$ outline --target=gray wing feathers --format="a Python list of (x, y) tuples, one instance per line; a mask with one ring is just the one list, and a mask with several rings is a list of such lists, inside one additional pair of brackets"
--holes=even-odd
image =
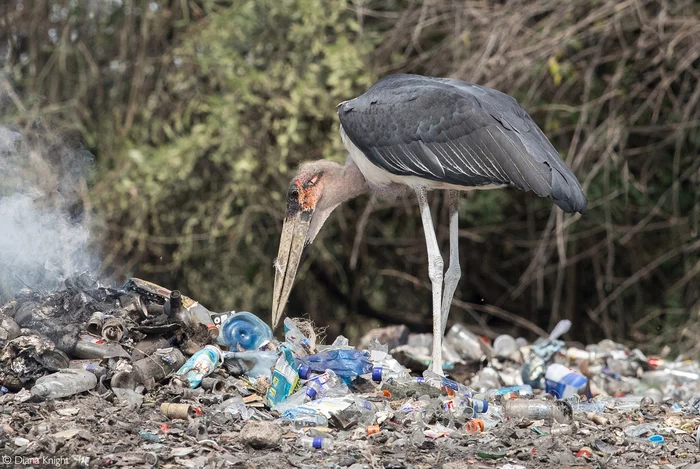
[(523, 190), (530, 190), (542, 197), (549, 197), (566, 212), (585, 212), (587, 200), (577, 179), (536, 124), (512, 97), (491, 89), (456, 80), (424, 77), (413, 75), (393, 75), (379, 81), (363, 95), (339, 105), (339, 116), (343, 129), (352, 142), (362, 151), (372, 163), (395, 175), (412, 176), (464, 186), (502, 185), (511, 184)]

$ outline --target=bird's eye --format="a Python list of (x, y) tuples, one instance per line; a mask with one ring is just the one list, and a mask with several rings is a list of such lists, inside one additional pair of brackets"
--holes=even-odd
[(294, 188), (295, 189), (291, 189), (289, 193), (290, 196), (295, 199), (298, 198), (299, 194), (299, 193), (298, 189)]

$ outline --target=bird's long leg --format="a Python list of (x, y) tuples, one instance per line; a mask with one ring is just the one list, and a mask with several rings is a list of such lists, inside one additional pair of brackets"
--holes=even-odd
[(444, 277), (444, 291), (442, 299), (442, 333), (444, 334), (451, 305), (455, 291), (461, 276), (461, 270), (459, 262), (458, 245), (459, 245), (458, 230), (458, 217), (459, 191), (453, 190), (448, 190), (449, 204), (449, 234), (450, 238), (449, 259), (449, 265)]
[(443, 274), (443, 260), (439, 249), (428, 203), (426, 189), (418, 187), (415, 191), (418, 199), (425, 236), (428, 256), (428, 266), (429, 276), (432, 284), (433, 316), (433, 343), (432, 358), (430, 368), (432, 372), (443, 375), (442, 366), (442, 338), (443, 330), (441, 305)]

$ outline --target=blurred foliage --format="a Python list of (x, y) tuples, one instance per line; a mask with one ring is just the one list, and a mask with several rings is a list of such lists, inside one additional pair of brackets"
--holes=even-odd
[[(550, 326), (565, 316), (575, 322), (573, 337), (587, 342), (605, 336), (619, 340), (649, 341), (653, 346), (676, 341), (678, 332), (691, 344), (700, 343), (700, 243), (697, 232), (700, 221), (700, 51), (694, 45), (700, 23), (694, 2), (591, 0), (417, 2), (406, 0), (162, 0), (158, 1), (14, 0), (0, 7), (3, 71), (21, 103), (6, 120), (25, 123), (40, 118), (63, 132), (69, 142), (80, 141), (98, 157), (100, 172), (86, 207), (99, 216), (105, 273), (118, 280), (133, 274), (183, 291), (214, 310), (248, 310), (266, 317), (271, 301), (272, 275), (287, 185), (299, 162), (320, 158), (345, 159), (334, 106), (362, 92), (378, 77), (397, 71), (452, 76), (512, 93), (535, 118), (580, 177), (590, 199), (590, 212), (579, 219), (552, 209), (549, 201), (516, 191), (477, 191), (464, 195), (460, 209), (462, 279), (452, 317), (472, 323), (485, 335), (512, 328), (513, 314), (523, 319), (513, 334)], [(306, 314), (335, 333), (354, 336), (381, 321), (403, 321), (416, 330), (430, 330), (430, 295), (423, 235), (417, 208), (410, 197), (391, 202), (363, 197), (338, 209), (307, 253), (288, 309), (291, 314)], [(431, 196), (441, 243), (446, 246), (447, 209), (441, 194)]]

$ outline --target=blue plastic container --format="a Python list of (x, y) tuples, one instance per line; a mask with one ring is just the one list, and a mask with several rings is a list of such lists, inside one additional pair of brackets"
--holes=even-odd
[(223, 314), (218, 315), (213, 319), (220, 329), (220, 333), (217, 338), (217, 342), (222, 345), (226, 346), (232, 351), (252, 351), (257, 350), (268, 342), (274, 337), (271, 328), (262, 320), (250, 312), (238, 312), (227, 315)]

